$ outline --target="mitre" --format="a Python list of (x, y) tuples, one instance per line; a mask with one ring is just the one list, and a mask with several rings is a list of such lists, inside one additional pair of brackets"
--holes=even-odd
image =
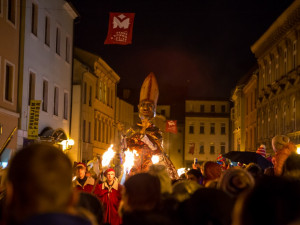
[(142, 85), (140, 93), (140, 98), (139, 102), (145, 101), (149, 101), (154, 103), (155, 107), (157, 104), (158, 97), (159, 95), (159, 91), (157, 81), (155, 76), (153, 72), (151, 72), (145, 79)]

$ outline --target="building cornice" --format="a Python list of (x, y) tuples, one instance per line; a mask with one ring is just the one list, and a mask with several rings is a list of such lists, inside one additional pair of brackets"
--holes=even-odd
[(282, 39), (286, 34), (289, 31), (299, 24), (300, 20), (300, 1), (294, 1), (276, 20), (262, 36), (251, 46), (251, 50), (255, 55), (259, 59), (264, 53), (268, 52), (269, 48), (275, 45), (275, 43)]

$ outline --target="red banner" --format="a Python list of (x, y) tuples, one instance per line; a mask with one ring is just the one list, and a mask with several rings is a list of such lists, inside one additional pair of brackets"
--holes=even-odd
[(172, 133), (177, 134), (177, 120), (167, 120), (166, 123), (166, 132), (168, 132)]
[(110, 12), (109, 24), (107, 37), (104, 43), (105, 44), (114, 44), (127, 45), (132, 43), (132, 37), (133, 25), (135, 13), (122, 13)]

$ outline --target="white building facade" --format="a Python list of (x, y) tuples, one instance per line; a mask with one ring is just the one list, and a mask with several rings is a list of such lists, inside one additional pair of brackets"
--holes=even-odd
[(184, 154), (186, 166), (191, 167), (195, 157), (199, 162), (210, 161), (215, 161), (220, 153), (224, 154), (229, 151), (229, 127), (230, 103), (226, 100), (186, 100), (185, 109), (185, 154)]
[(21, 18), (22, 24), (21, 28), (20, 73), (20, 81), (19, 85), (20, 99), (18, 106), (20, 111), (20, 120), (18, 134), (18, 147), (22, 147), (28, 139), (28, 129), (30, 104), (30, 100), (41, 100), (38, 128), (39, 137), (48, 139), (58, 143), (62, 140), (69, 138), (70, 113), (71, 109), (71, 86), (72, 70), (73, 28), (74, 19), (79, 15), (76, 12), (68, 2), (63, 0), (27, 0), (22, 2), (21, 8), (23, 17)]

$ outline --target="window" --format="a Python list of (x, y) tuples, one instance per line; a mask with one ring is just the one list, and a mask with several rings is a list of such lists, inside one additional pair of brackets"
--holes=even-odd
[(45, 18), (45, 44), (48, 46), (50, 46), (50, 19), (47, 15)]
[(68, 93), (65, 92), (64, 95), (64, 111), (63, 118), (67, 120), (68, 118)]
[(215, 105), (211, 105), (211, 112), (215, 112)]
[(107, 87), (107, 102), (108, 106), (112, 106), (111, 105), (110, 99), (111, 101), (110, 96), (110, 89), (111, 88)]
[(91, 122), (89, 122), (88, 125), (88, 143), (92, 142), (91, 141)]
[(279, 77), (279, 55), (276, 55), (275, 60), (275, 79), (276, 81)]
[(210, 148), (210, 154), (215, 154), (215, 147), (213, 143), (211, 143)]
[(12, 102), (13, 94), (13, 83), (14, 69), (12, 65), (8, 64), (6, 64), (5, 71), (5, 100)]
[(200, 154), (204, 154), (204, 143), (202, 142), (200, 142), (199, 153)]
[(226, 150), (225, 144), (226, 143), (222, 142), (220, 144), (220, 153), (223, 154), (225, 153), (225, 148)]
[(210, 126), (210, 134), (215, 134), (215, 123), (211, 123)]
[(104, 103), (107, 104), (108, 103), (107, 100), (108, 100), (107, 97), (107, 87), (105, 83), (104, 86)]
[(224, 113), (226, 112), (226, 106), (225, 105), (221, 105), (221, 112)]
[(68, 37), (66, 37), (66, 59), (65, 57), (66, 62), (70, 63), (70, 53), (71, 55), (70, 50), (70, 38)]
[(204, 105), (200, 105), (200, 112), (203, 113), (204, 113), (205, 109)]
[(287, 49), (284, 49), (284, 75), (287, 75)]
[(87, 90), (87, 84), (88, 83), (84, 82), (83, 91), (83, 104), (86, 104)]
[(42, 106), (42, 110), (46, 112), (48, 111), (48, 81), (44, 80), (43, 83), (43, 99)]
[(82, 138), (83, 138), (83, 142), (85, 142), (86, 136), (86, 120), (83, 120), (83, 131), (82, 129), (83, 133)]
[(293, 43), (293, 69), (295, 69), (297, 65), (297, 43), (296, 39)]
[(30, 71), (29, 78), (29, 94), (28, 101), (28, 105), (30, 105), (30, 101), (35, 99), (35, 81), (36, 77), (35, 73), (31, 72)]
[(102, 101), (103, 101), (103, 93), (102, 95), (103, 88), (103, 84), (101, 80), (99, 83), (99, 100)]
[(16, 18), (16, 0), (8, 0), (7, 5), (8, 3), (8, 10), (7, 19), (14, 24), (15, 24)]
[(225, 123), (221, 123), (221, 134), (224, 135), (226, 134), (226, 127)]
[(89, 106), (92, 106), (92, 86), (90, 86), (89, 95)]
[(189, 134), (193, 134), (194, 132), (194, 125), (190, 125), (189, 128)]
[(3, 0), (0, 0), (0, 16), (4, 15), (3, 14)]
[(60, 48), (61, 36), (61, 31), (59, 27), (57, 27), (56, 30), (56, 52), (59, 56), (60, 54), (61, 48), (60, 50), (61, 46)]
[(165, 116), (165, 112), (166, 113), (164, 109), (161, 110), (161, 115)]
[(200, 134), (204, 134), (204, 123), (202, 121), (200, 124), (200, 133), (199, 131)]
[(54, 115), (58, 116), (58, 110), (59, 96), (59, 89), (58, 87), (54, 87), (54, 112), (53, 110)]
[(282, 132), (285, 132), (286, 122), (286, 105), (284, 102), (282, 109), (283, 107), (282, 113), (283, 111), (282, 116)]
[(104, 143), (104, 135), (105, 127), (105, 123), (106, 122), (102, 121), (101, 126), (102, 128), (101, 141), (102, 142)]
[(34, 3), (32, 3), (32, 8), (31, 23), (31, 30), (32, 34), (35, 34), (33, 35), (37, 36), (38, 20), (38, 5)]
[(96, 117), (94, 120), (94, 138), (95, 142), (97, 139), (97, 135), (98, 121)]
[(101, 133), (101, 122), (102, 124), (101, 120), (98, 120), (98, 140), (100, 143), (101, 139), (101, 135), (100, 137)]

